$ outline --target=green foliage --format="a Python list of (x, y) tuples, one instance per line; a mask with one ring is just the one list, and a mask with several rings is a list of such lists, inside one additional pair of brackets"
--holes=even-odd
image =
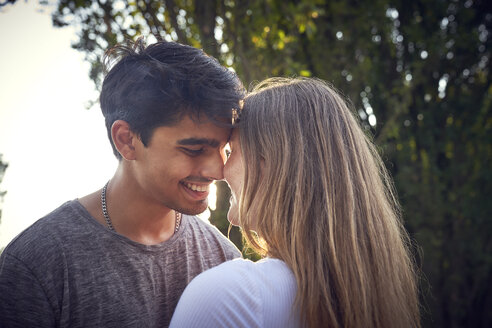
[[(132, 39), (140, 35), (153, 35), (155, 39), (172, 40), (202, 48), (238, 73), (246, 85), (269, 76), (315, 76), (332, 82), (351, 100), (364, 128), (373, 135), (394, 178), (402, 203), (406, 226), (424, 254), (417, 259), (425, 277), (422, 284), (423, 324), (430, 327), (483, 327), (492, 325), (492, 314), (489, 310), (492, 305), (492, 252), (491, 191), (492, 181), (491, 109), (492, 93), (490, 71), (492, 14), (490, 2), (477, 0), (424, 0), (406, 1), (370, 0), (347, 1), (308, 0), (304, 1), (284, 0), (207, 1), (189, 0), (103, 1), (61, 0), (53, 16), (55, 26), (74, 25), (78, 30), (78, 39), (73, 46), (83, 52), (92, 65), (91, 76), (97, 86), (101, 83), (101, 56), (108, 47), (127, 38)], [(211, 221), (225, 233), (229, 227), (225, 217), (228, 199), (227, 186), (219, 184), (219, 203)], [(241, 244), (238, 230), (232, 230), (231, 235), (237, 244)]]

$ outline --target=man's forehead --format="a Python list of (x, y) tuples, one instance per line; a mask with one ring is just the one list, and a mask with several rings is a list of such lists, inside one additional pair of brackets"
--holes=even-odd
[(195, 117), (185, 116), (179, 121), (171, 126), (164, 127), (164, 129), (168, 130), (167, 134), (171, 137), (172, 135), (177, 145), (205, 145), (215, 147), (222, 145), (228, 142), (233, 127), (211, 120), (203, 116), (199, 119)]
[(231, 110), (231, 116), (229, 117), (217, 116), (212, 117), (204, 114), (186, 114), (182, 115), (179, 121), (188, 120), (190, 120), (196, 124), (212, 123), (216, 125), (223, 126), (228, 126), (232, 128), (234, 124), (234, 117), (233, 110)]

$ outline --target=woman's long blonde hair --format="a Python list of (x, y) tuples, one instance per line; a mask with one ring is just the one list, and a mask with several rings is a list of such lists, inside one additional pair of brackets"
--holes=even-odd
[[(311, 327), (419, 327), (419, 309), (417, 297), (416, 277), (409, 249), (409, 239), (400, 221), (399, 208), (391, 180), (374, 146), (363, 131), (342, 97), (330, 86), (321, 80), (298, 78), (293, 79), (273, 78), (258, 84), (245, 100), (240, 120), (240, 143), (245, 166), (245, 180), (239, 202), (239, 217), (244, 236), (251, 246), (269, 256), (281, 259), (293, 270), (298, 286), (296, 304), (300, 309), (303, 320)], [(257, 239), (251, 230), (255, 230), (262, 240)]]

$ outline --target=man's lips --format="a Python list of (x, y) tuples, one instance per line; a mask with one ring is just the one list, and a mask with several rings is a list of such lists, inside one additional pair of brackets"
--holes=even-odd
[(206, 199), (208, 197), (209, 191), (209, 184), (205, 185), (200, 185), (188, 182), (182, 181), (181, 183), (184, 189), (189, 196), (193, 199), (197, 201), (201, 201)]

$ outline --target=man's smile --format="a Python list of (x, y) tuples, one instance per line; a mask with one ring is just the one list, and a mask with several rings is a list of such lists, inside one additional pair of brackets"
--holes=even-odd
[(182, 182), (186, 187), (194, 191), (203, 192), (208, 192), (209, 190), (209, 184), (207, 185), (199, 185), (187, 182)]

